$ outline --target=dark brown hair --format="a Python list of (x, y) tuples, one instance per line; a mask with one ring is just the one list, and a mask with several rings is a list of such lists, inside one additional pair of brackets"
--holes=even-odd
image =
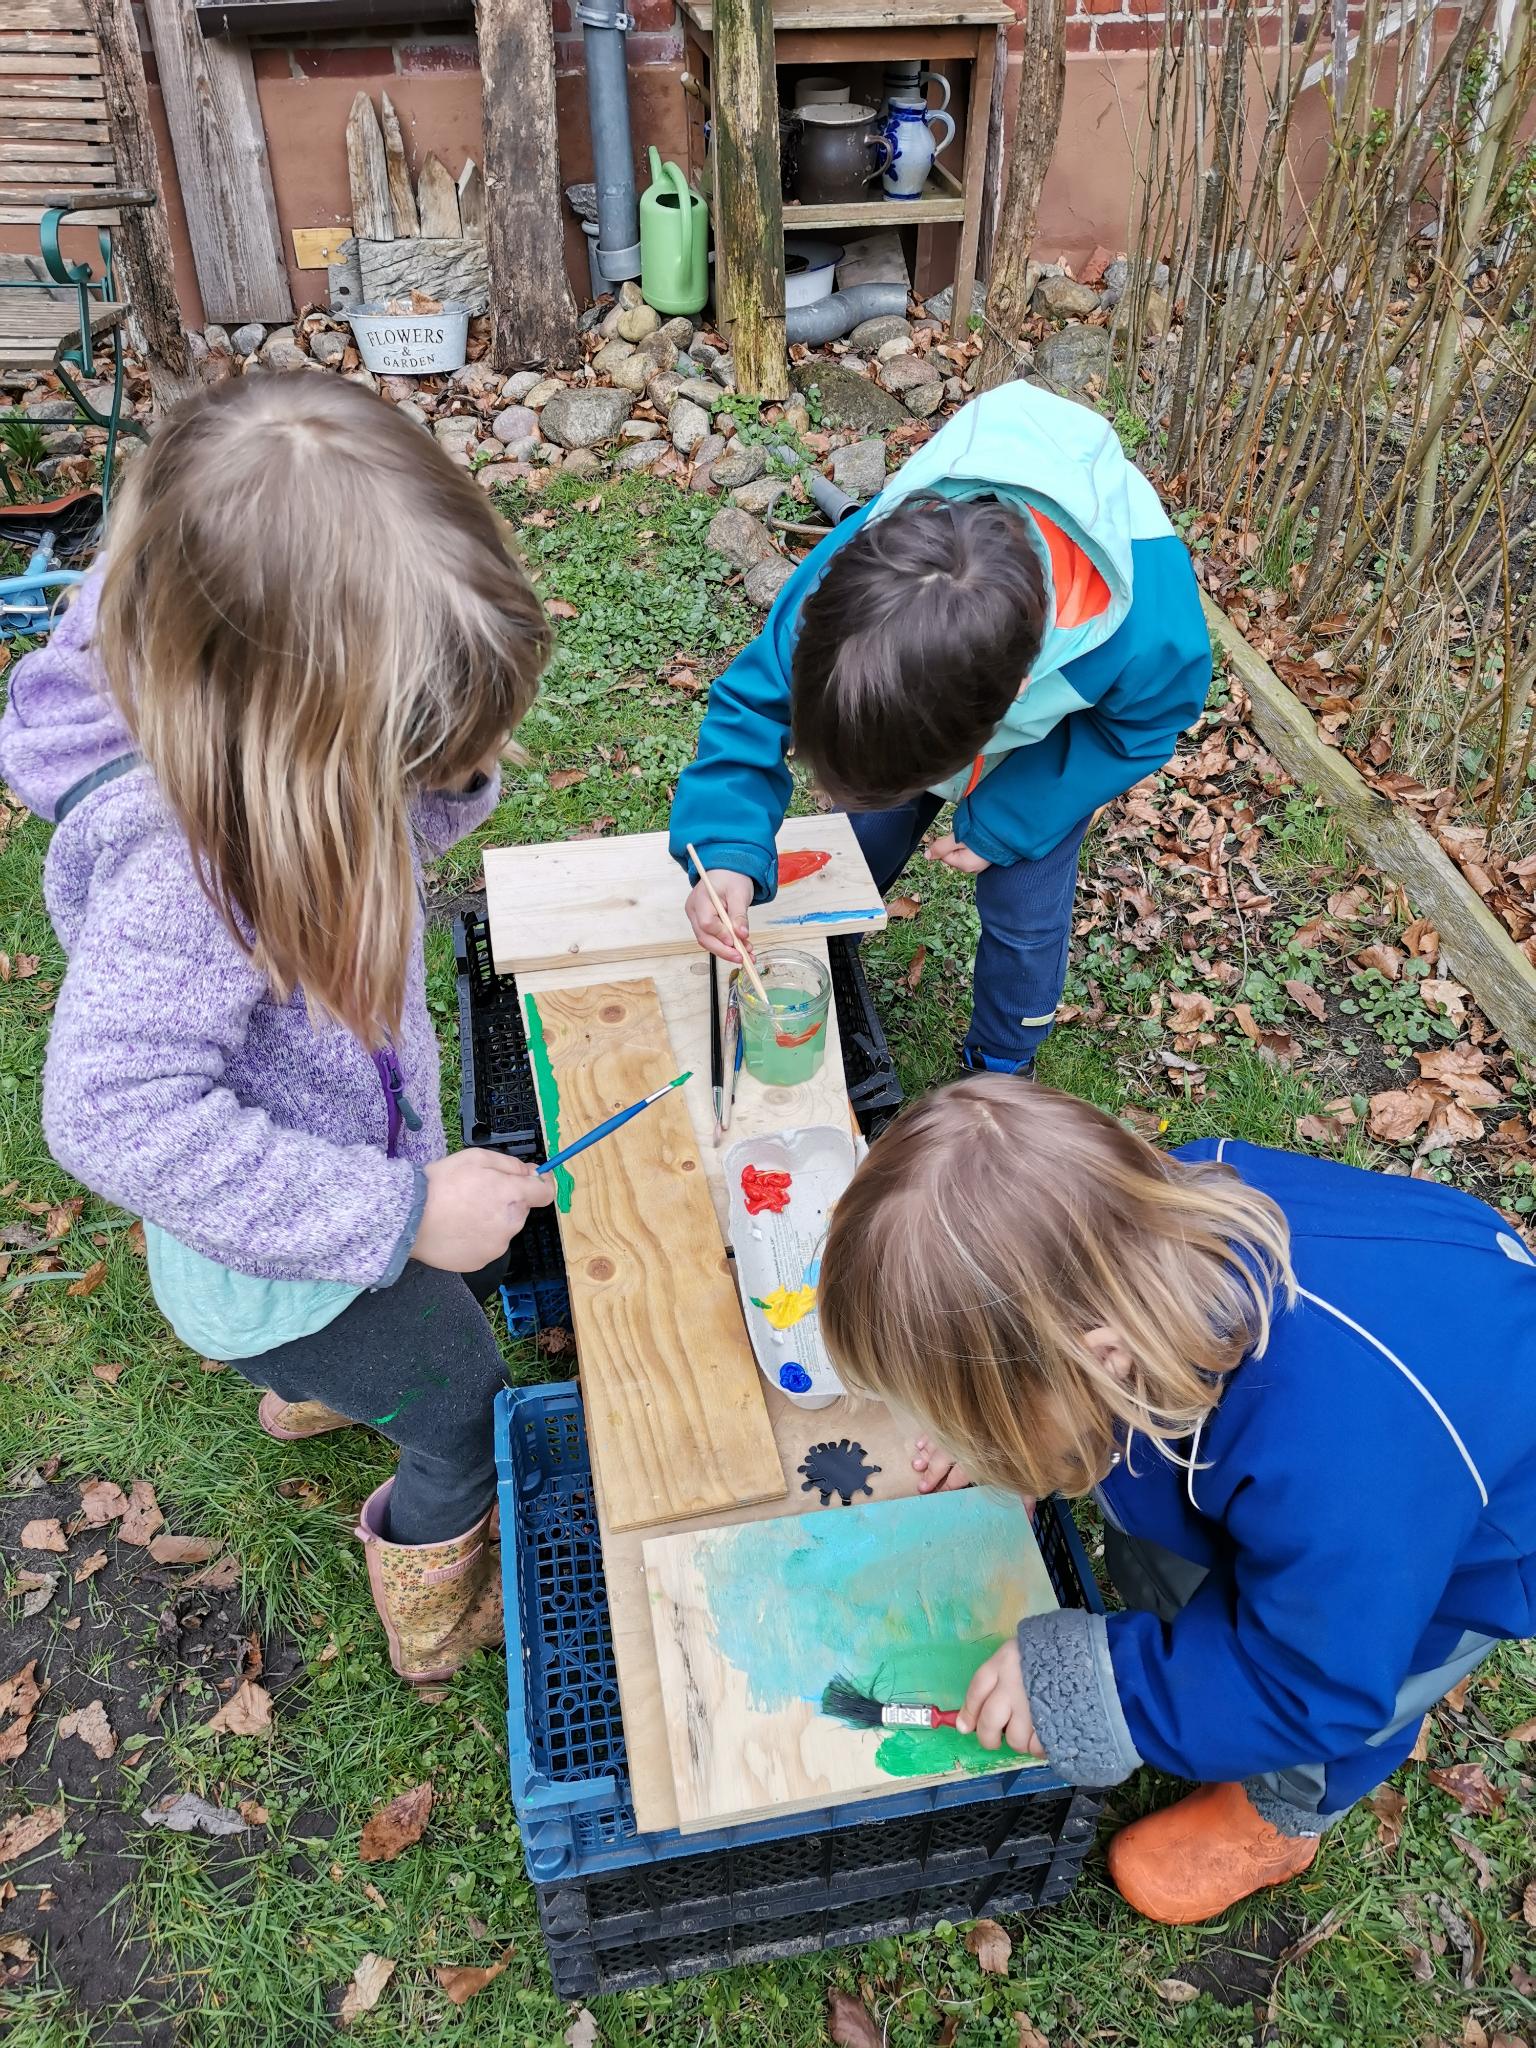
[(791, 673), (794, 748), (829, 796), (855, 809), (897, 802), (968, 767), (1024, 686), (1043, 639), (1046, 604), (1045, 574), (1024, 518), (995, 499), (956, 502), (915, 496), (870, 522), (834, 556), (822, 580), (802, 608)]

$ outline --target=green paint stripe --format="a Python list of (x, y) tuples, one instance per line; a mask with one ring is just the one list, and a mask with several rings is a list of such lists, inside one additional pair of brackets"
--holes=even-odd
[[(547, 1151), (552, 1154), (561, 1150), (559, 1088), (551, 1066), (542, 1022), (533, 995), (524, 995), (524, 1001), (530, 1061), (544, 1128)], [(573, 1180), (565, 1165), (554, 1168), (557, 1211), (569, 1214), (573, 1193)]]

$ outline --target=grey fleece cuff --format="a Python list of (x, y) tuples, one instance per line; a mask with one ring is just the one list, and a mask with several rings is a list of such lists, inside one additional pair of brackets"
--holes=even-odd
[(371, 1291), (380, 1291), (394, 1284), (402, 1273), (419, 1229), (427, 1197), (428, 1185), (423, 1168), (412, 1161), (413, 1180), (410, 1206), (402, 1232), (391, 1255), (388, 1266)]
[(1118, 1695), (1109, 1650), (1105, 1617), (1078, 1609), (1061, 1609), (1025, 1618), (1016, 1632), (1034, 1727), (1051, 1766), (1069, 1783), (1098, 1786), (1117, 1784), (1141, 1765)]

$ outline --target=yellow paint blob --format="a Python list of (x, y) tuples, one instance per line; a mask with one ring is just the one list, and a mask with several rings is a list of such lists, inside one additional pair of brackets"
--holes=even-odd
[(786, 1330), (796, 1325), (815, 1306), (816, 1288), (807, 1285), (794, 1289), (780, 1287), (762, 1299), (754, 1298), (754, 1305), (760, 1309), (771, 1327), (777, 1330)]

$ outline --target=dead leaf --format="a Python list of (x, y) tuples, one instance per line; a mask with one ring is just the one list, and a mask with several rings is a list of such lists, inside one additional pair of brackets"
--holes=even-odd
[(1169, 1012), (1166, 1022), (1169, 1030), (1177, 1034), (1194, 1031), (1214, 1021), (1215, 1011), (1211, 998), (1202, 992), (1169, 988), (1166, 992)]
[(9, 1989), (23, 1982), (35, 1965), (37, 1957), (36, 1947), (28, 1936), (18, 1933), (0, 1936), (0, 1986)]
[(1421, 1722), (1409, 1760), (1421, 1763), (1427, 1761), (1430, 1729), (1430, 1718), (1427, 1714)]
[(1507, 1742), (1525, 1743), (1536, 1740), (1536, 1718), (1521, 1723), (1504, 1734), (1500, 1739)]
[(241, 1801), (238, 1811), (242, 1819), (250, 1826), (265, 1826), (269, 1819), (268, 1809), (258, 1800), (253, 1797)]
[(0, 1863), (6, 1863), (32, 1851), (61, 1831), (66, 1817), (64, 1804), (35, 1808), (26, 1813), (15, 1816), (0, 1828)]
[(1427, 1006), (1450, 1021), (1458, 1023), (1463, 1019), (1468, 991), (1464, 986), (1452, 980), (1443, 978), (1426, 978), (1419, 983), (1419, 993)]
[(218, 1542), (213, 1539), (162, 1534), (153, 1538), (148, 1545), (150, 1557), (160, 1564), (202, 1564), (209, 1560), (219, 1548)]
[(905, 984), (908, 990), (915, 993), (921, 981), (927, 959), (927, 949), (925, 945), (919, 944), (914, 950), (905, 978)]
[(1050, 2048), (1048, 2037), (1036, 2029), (1026, 2014), (1019, 2013), (1015, 2016), (1018, 2035), (1017, 2048)]
[(1436, 1105), (1436, 1098), (1427, 1088), (1417, 1086), (1406, 1089), (1381, 1091), (1370, 1098), (1368, 1128), (1372, 1137), (1386, 1143), (1402, 1143), (1410, 1140), (1427, 1121)]
[(1425, 1984), (1432, 1982), (1434, 1977), (1434, 1962), (1432, 1957), (1424, 1948), (1412, 1943), (1404, 1943), (1404, 1953), (1409, 1962), (1411, 1971), (1416, 1983)]
[(1378, 942), (1364, 948), (1353, 956), (1355, 963), (1367, 969), (1374, 968), (1390, 981), (1400, 980), (1406, 957), (1399, 947), (1384, 942)]
[(125, 1515), (129, 1509), (129, 1500), (119, 1487), (110, 1481), (94, 1480), (81, 1489), (81, 1508), (88, 1526), (101, 1527)]
[(1326, 1005), (1324, 999), (1315, 987), (1298, 979), (1288, 979), (1283, 984), (1286, 991), (1299, 1006), (1305, 1010), (1315, 1019), (1321, 1021), (1326, 1018)]
[(1522, 1899), (1522, 1917), (1528, 1926), (1536, 1929), (1536, 1880), (1525, 1886)]
[(961, 2024), (959, 2015), (951, 2012), (945, 2019), (935, 2043), (935, 2048), (953, 2048)]
[(829, 2041), (836, 2048), (882, 2048), (882, 2035), (864, 2004), (837, 1989), (828, 1992), (827, 2032)]
[(101, 1700), (93, 1700), (83, 1707), (61, 1717), (57, 1728), (60, 1739), (76, 1738), (86, 1744), (99, 1760), (105, 1761), (115, 1754), (118, 1744)]
[(96, 1364), (91, 1367), (93, 1376), (110, 1387), (115, 1387), (125, 1367), (121, 1362), (110, 1364)]
[(397, 1967), (396, 1961), (366, 1952), (360, 1960), (343, 1995), (338, 2015), (338, 2025), (348, 2028), (359, 2016), (375, 2008)]
[(563, 2037), (567, 2048), (597, 2048), (598, 2038), (597, 2024), (589, 2009), (583, 2006)]
[(144, 1259), (147, 1255), (147, 1249), (143, 1221), (136, 1218), (124, 1234), (122, 1241), (126, 1249), (134, 1255)]
[(190, 1575), (184, 1583), (187, 1587), (206, 1586), (214, 1590), (230, 1590), (238, 1584), (240, 1573), (240, 1561), (235, 1553), (227, 1553), (199, 1571)]
[(1295, 1127), (1296, 1135), (1302, 1141), (1327, 1146), (1335, 1146), (1342, 1142), (1345, 1134), (1345, 1126), (1338, 1117), (1326, 1114), (1298, 1117)]
[(107, 1277), (107, 1265), (105, 1260), (96, 1260), (89, 1265), (79, 1278), (69, 1284), (67, 1291), (69, 1296), (79, 1298), (89, 1296), (98, 1290)]
[(433, 1782), (428, 1781), (408, 1789), (373, 1814), (363, 1828), (359, 1848), (359, 1860), (366, 1863), (392, 1861), (421, 1838), (431, 1813), (435, 1796)]
[(1339, 922), (1354, 922), (1359, 920), (1370, 906), (1370, 892), (1365, 888), (1358, 885), (1330, 896), (1327, 902), (1329, 916)]
[(16, 1573), (12, 1582), (12, 1592), (23, 1594), (22, 1618), (32, 1618), (46, 1609), (56, 1592), (63, 1574), (57, 1571), (44, 1573), (22, 1570)]
[(1200, 1995), (1197, 1987), (1182, 1979), (1168, 1978), (1154, 1983), (1153, 1988), (1157, 1997), (1170, 2004), (1180, 2005), (1192, 2002)]
[(37, 1551), (57, 1553), (66, 1553), (68, 1546), (59, 1518), (40, 1518), (28, 1522), (21, 1530), (19, 1540), (22, 1548)]
[(435, 1971), (436, 1982), (454, 2006), (462, 2006), (504, 1972), (516, 1946), (510, 1944), (501, 1954), (496, 1962), (488, 1966), (439, 1966)]
[(123, 1517), (119, 1533), (120, 1541), (137, 1546), (147, 1545), (151, 1539), (164, 1525), (164, 1516), (158, 1506), (154, 1489), (147, 1481), (139, 1480), (133, 1482), (128, 1510)]
[(965, 1937), (965, 1947), (976, 1959), (984, 1974), (1003, 1975), (1007, 1973), (1012, 1947), (1011, 1937), (995, 1920), (984, 1918), (974, 1922)]
[(1443, 1704), (1456, 1714), (1461, 1714), (1464, 1710), (1468, 1694), (1476, 1676), (1476, 1672), (1468, 1674), (1451, 1687), (1444, 1696)]
[(1415, 1057), (1423, 1077), (1447, 1089), (1458, 1102), (1484, 1107), (1498, 1106), (1504, 1099), (1502, 1090), (1485, 1076), (1486, 1055), (1471, 1046), (1449, 1046), (1444, 1048), (1416, 1053)]
[(184, 1793), (178, 1796), (168, 1795), (140, 1817), (149, 1827), (163, 1827), (178, 1833), (200, 1832), (211, 1837), (222, 1837), (243, 1831), (246, 1824), (241, 1814), (228, 1808), (213, 1805), (190, 1793)]
[(25, 1753), (31, 1723), (42, 1695), (36, 1680), (36, 1659), (22, 1667), (0, 1686), (0, 1720), (10, 1724), (0, 1729), (0, 1763), (14, 1763)]
[(1490, 1784), (1481, 1766), (1476, 1764), (1456, 1764), (1450, 1766), (1430, 1769), (1427, 1774), (1429, 1781), (1458, 1801), (1464, 1814), (1485, 1817), (1493, 1816), (1506, 1802), (1508, 1795), (1506, 1791)]
[(208, 1732), (241, 1736), (258, 1734), (270, 1728), (272, 1721), (271, 1697), (266, 1689), (254, 1680), (247, 1679), (242, 1681), (233, 1695), (206, 1725)]
[(1368, 1802), (1378, 1821), (1378, 1837), (1381, 1847), (1388, 1853), (1396, 1848), (1401, 1838), (1406, 1802), (1402, 1794), (1389, 1785), (1382, 1785), (1371, 1796)]
[(557, 598), (549, 601), (545, 608), (548, 616), (558, 620), (574, 620), (580, 617), (578, 609), (567, 601)]
[(1448, 1832), (1451, 1841), (1467, 1858), (1477, 1872), (1479, 1891), (1486, 1892), (1493, 1888), (1494, 1880), (1489, 1859), (1480, 1847), (1451, 1828)]
[(587, 779), (587, 771), (580, 769), (564, 769), (551, 772), (548, 777), (549, 788), (558, 791), (581, 784)]
[(905, 895), (888, 902), (887, 913), (890, 918), (904, 921), (916, 918), (921, 910), (922, 899), (917, 896)]

